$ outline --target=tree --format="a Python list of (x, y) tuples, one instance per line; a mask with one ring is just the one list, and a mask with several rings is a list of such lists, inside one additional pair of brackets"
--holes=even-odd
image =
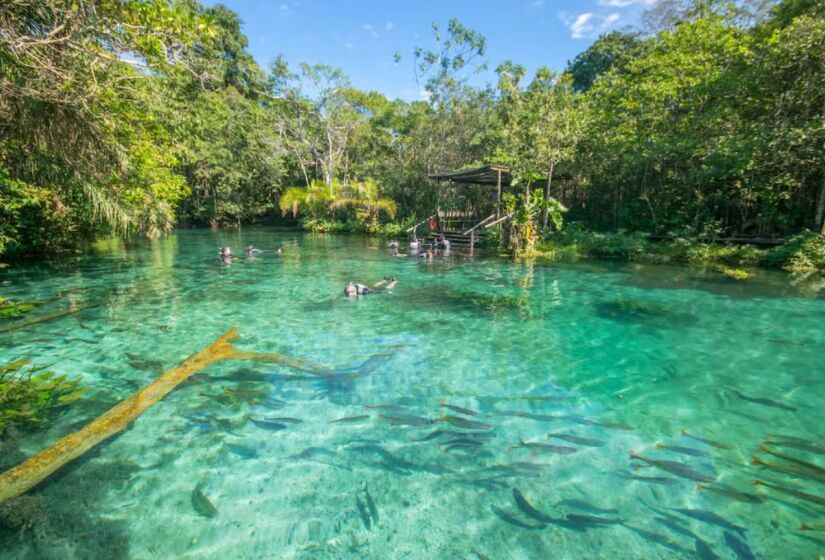
[(578, 55), (569, 63), (566, 72), (571, 76), (573, 88), (581, 92), (588, 91), (599, 76), (615, 68), (620, 69), (633, 59), (643, 55), (645, 42), (639, 38), (637, 33), (615, 31), (601, 36), (587, 49)]

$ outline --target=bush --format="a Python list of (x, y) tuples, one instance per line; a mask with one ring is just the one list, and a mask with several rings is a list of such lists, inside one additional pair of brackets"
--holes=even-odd
[(762, 259), (762, 264), (773, 267), (778, 267), (793, 271), (825, 271), (825, 237), (811, 232), (805, 232), (793, 237), (784, 245), (768, 251)]

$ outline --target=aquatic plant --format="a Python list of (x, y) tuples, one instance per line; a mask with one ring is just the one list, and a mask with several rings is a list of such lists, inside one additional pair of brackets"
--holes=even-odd
[(28, 360), (23, 359), (0, 367), (0, 436), (11, 426), (29, 427), (45, 423), (60, 409), (72, 403), (83, 395), (87, 389), (79, 386), (79, 381), (69, 379), (64, 375), (58, 375), (41, 367), (29, 366)]
[(739, 281), (745, 280), (750, 277), (750, 273), (742, 269), (736, 268), (723, 267), (719, 269), (723, 275), (731, 279)]
[(19, 302), (15, 302), (6, 298), (0, 297), (0, 319), (8, 319), (20, 317), (32, 311), (37, 307), (38, 303), (33, 301)]

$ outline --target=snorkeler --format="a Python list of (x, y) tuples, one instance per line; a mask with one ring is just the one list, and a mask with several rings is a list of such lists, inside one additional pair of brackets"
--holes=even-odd
[(254, 254), (259, 254), (263, 252), (262, 250), (256, 248), (251, 244), (245, 248), (246, 255), (250, 256)]
[(351, 281), (345, 286), (344, 292), (346, 296), (350, 297), (390, 290), (395, 287), (398, 281), (394, 276), (385, 276), (383, 280), (376, 283), (371, 287), (361, 284), (355, 283)]
[(228, 260), (232, 258), (232, 253), (230, 247), (226, 246), (221, 248), (218, 257), (224, 260)]

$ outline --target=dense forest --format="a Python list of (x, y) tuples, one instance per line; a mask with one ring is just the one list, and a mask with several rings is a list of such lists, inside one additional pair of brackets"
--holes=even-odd
[(194, 0), (121, 1), (13, 0), (0, 9), (0, 256), (47, 254), (71, 250), (82, 241), (113, 233), (158, 236), (178, 225), (233, 226), (296, 217), (310, 230), (395, 231), (431, 213), (446, 195), (427, 179), (427, 173), (492, 162), (510, 165), (518, 185), (541, 185), (536, 190), (515, 188), (507, 202), (520, 217), (512, 225), (537, 238), (539, 216), (549, 205), (553, 218), (566, 207), (565, 219), (599, 231), (625, 230), (708, 239), (723, 236), (792, 236), (806, 230), (825, 233), (825, 5), (819, 0), (793, 0), (731, 3), (708, 0), (661, 0), (646, 14), (644, 28), (610, 32), (576, 57), (562, 73), (543, 68), (530, 78), (515, 61), (496, 65), (497, 83), (479, 87), (475, 76), (489, 64), (484, 37), (453, 19), (444, 27), (433, 24), (433, 43), (395, 57), (411, 58), (427, 100), (409, 102), (354, 88), (340, 70), (322, 65), (291, 66), (279, 58), (263, 69), (250, 56), (239, 16), (224, 6), (204, 7)]

